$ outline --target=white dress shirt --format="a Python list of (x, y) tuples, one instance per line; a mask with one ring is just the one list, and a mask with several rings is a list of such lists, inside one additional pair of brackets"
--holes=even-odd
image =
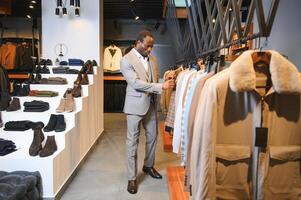
[(150, 71), (148, 71), (149, 69), (149, 58), (147, 57), (142, 56), (134, 47), (134, 50), (137, 56), (142, 63), (147, 73)]

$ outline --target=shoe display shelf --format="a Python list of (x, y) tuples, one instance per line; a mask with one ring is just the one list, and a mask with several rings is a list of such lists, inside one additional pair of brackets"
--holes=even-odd
[[(5, 156), (0, 157), (0, 171), (13, 171), (17, 170), (34, 171), (39, 171), (42, 177), (43, 191), (43, 199), (54, 199), (59, 195), (61, 190), (67, 182), (75, 170), (104, 130), (103, 123), (103, 76), (102, 70), (98, 67), (94, 67), (94, 74), (88, 74), (89, 80), (89, 85), (82, 85), (82, 97), (74, 98), (76, 106), (75, 111), (71, 112), (56, 113), (56, 109), (59, 105), (61, 99), (68, 88), (73, 88), (73, 82), (77, 79), (77, 74), (53, 74), (51, 68), (56, 66), (49, 66), (51, 74), (41, 74), (42, 78), (55, 77), (63, 77), (67, 79), (68, 84), (61, 85), (39, 84), (30, 84), (30, 90), (49, 90), (58, 92), (60, 94), (55, 97), (17, 97), (20, 99), (21, 109), (17, 111), (9, 112), (3, 111), (2, 114), (3, 123), (10, 121), (29, 120), (35, 122), (42, 121), (46, 127), (51, 114), (63, 114), (66, 122), (66, 129), (62, 132), (43, 132), (45, 137), (43, 146), (48, 135), (54, 135), (58, 149), (55, 153), (47, 157), (41, 157), (37, 156), (33, 157), (29, 155), (29, 148), (33, 139), (33, 130), (19, 131), (4, 131), (4, 127), (0, 128), (0, 138), (11, 140), (16, 144), (18, 150)], [(41, 100), (49, 103), (49, 110), (42, 112), (23, 112), (24, 108), (23, 103), (27, 101), (32, 101), (34, 100)], [(80, 69), (78, 66), (73, 68)]]

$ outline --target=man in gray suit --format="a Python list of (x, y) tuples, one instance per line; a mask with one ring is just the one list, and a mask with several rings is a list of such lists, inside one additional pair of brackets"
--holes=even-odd
[(158, 72), (156, 59), (149, 55), (153, 47), (154, 41), (152, 34), (148, 31), (141, 31), (137, 38), (135, 47), (121, 59), (121, 71), (127, 82), (126, 97), (125, 99), (124, 112), (127, 116), (127, 168), (128, 184), (127, 189), (129, 193), (133, 194), (137, 193), (137, 183), (136, 179), (137, 175), (137, 151), (139, 140), (141, 122), (146, 132), (146, 141), (144, 165), (142, 169), (145, 173), (156, 179), (160, 179), (163, 177), (154, 169), (156, 143), (158, 131), (156, 105), (156, 94), (160, 94), (163, 89), (173, 88), (175, 84), (173, 80), (168, 80), (163, 83), (158, 83)]

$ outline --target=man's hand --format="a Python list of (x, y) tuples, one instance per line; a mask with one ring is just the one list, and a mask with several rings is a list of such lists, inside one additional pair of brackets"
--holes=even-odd
[(169, 79), (171, 80), (168, 80), (163, 83), (163, 87), (161, 88), (166, 89), (170, 89), (174, 88), (175, 84), (175, 81), (173, 79)]

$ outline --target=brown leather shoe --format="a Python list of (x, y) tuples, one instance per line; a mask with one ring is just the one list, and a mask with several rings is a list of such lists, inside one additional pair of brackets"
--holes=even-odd
[(137, 192), (137, 188), (138, 188), (136, 180), (129, 180), (128, 182), (127, 191), (132, 194), (136, 194)]
[(74, 82), (74, 84), (75, 84), (79, 85), (82, 81), (82, 74), (80, 73), (79, 72), (77, 78)]
[(16, 97), (15, 96), (9, 105), (6, 109), (7, 112), (13, 111), (17, 111), (17, 110), (21, 109), (20, 102), (19, 98)]
[(74, 84), (74, 86), (72, 90), (72, 93), (73, 97), (77, 98), (75, 97), (81, 97), (82, 95), (82, 89), (81, 85), (77, 84)]
[(144, 173), (148, 174), (153, 178), (158, 179), (162, 179), (162, 175), (158, 173), (154, 167), (149, 167), (143, 166), (143, 169), (142, 169)]
[(41, 129), (41, 127), (40, 127), (36, 129), (34, 129), (34, 135), (33, 140), (29, 149), (29, 152), (30, 156), (34, 156), (38, 155), (40, 151), (42, 148), (42, 143), (44, 139), (44, 135)]
[(45, 145), (39, 153), (39, 156), (42, 157), (46, 157), (52, 155), (57, 149), (57, 145), (55, 140), (55, 136), (47, 136), (47, 139)]
[(84, 73), (82, 76), (82, 81), (81, 79), (80, 85), (88, 85), (89, 83), (89, 81), (87, 73)]

